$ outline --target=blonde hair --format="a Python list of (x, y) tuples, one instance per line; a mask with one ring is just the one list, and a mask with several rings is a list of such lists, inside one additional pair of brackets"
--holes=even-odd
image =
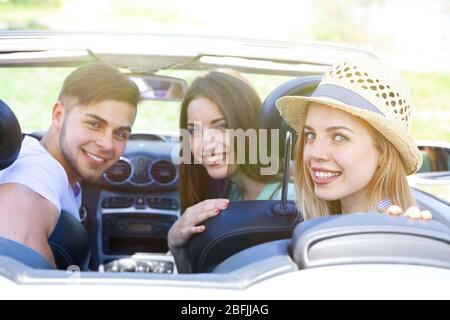
[[(367, 124), (371, 136), (374, 142), (375, 147), (381, 152), (380, 164), (368, 185), (366, 186), (368, 195), (367, 210), (376, 209), (379, 202), (385, 199), (389, 199), (391, 203), (399, 206), (403, 208), (408, 208), (414, 204), (414, 199), (406, 177), (406, 172), (400, 155), (396, 148), (376, 130), (371, 126)], [(295, 152), (295, 181), (297, 192), (297, 205), (299, 209), (303, 214), (305, 220), (317, 217), (339, 214), (342, 212), (341, 204), (339, 200), (333, 201), (327, 201), (319, 199), (314, 192), (314, 185), (308, 169), (303, 160), (304, 147), (305, 145), (303, 133), (300, 133)]]

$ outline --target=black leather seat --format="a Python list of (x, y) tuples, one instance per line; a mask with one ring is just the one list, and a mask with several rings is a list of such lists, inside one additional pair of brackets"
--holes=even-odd
[(18, 121), (11, 109), (0, 99), (0, 170), (6, 169), (8, 167), (14, 162), (19, 154), (21, 147), (22, 139), (22, 135), (20, 126)]
[(295, 228), (302, 219), (302, 215), (298, 213), (290, 215), (278, 215), (273, 212), (273, 207), (280, 203), (277, 201), (242, 201), (231, 203), (229, 208), (225, 210), (218, 216), (205, 222), (206, 232), (192, 238), (186, 247), (186, 256), (189, 257), (189, 271), (195, 273), (209, 272), (220, 263), (232, 255), (250, 247), (263, 243), (281, 239), (290, 239)]
[(58, 269), (65, 270), (74, 267), (79, 268), (80, 271), (87, 271), (90, 259), (90, 247), (88, 234), (83, 225), (74, 217), (70, 213), (62, 211), (59, 220), (52, 234), (49, 239), (49, 244), (52, 250), (55, 261)]
[(283, 96), (296, 96), (294, 95), (310, 96), (314, 91), (320, 82), (322, 77), (318, 75), (316, 76), (308, 76), (296, 78), (281, 85), (271, 92), (264, 101), (260, 113), (260, 119), (261, 127), (265, 129), (280, 129), (280, 145), (280, 157), (284, 158), (284, 137), (286, 136), (286, 132), (291, 131), (294, 137), (294, 146), (295, 144), (296, 134), (285, 122), (280, 115), (276, 107), (276, 101)]
[[(58, 269), (66, 270), (71, 266), (76, 266), (82, 271), (87, 271), (90, 255), (88, 235), (82, 224), (73, 217), (63, 211), (53, 233), (49, 239), (49, 244), (53, 252)], [(13, 112), (4, 102), (0, 100), (0, 170), (6, 169), (16, 160), (21, 148), (23, 138), (20, 126)], [(38, 253), (23, 245), (5, 238), (0, 238), (0, 256), (7, 256), (34, 268), (41, 269), (53, 269), (50, 263)]]

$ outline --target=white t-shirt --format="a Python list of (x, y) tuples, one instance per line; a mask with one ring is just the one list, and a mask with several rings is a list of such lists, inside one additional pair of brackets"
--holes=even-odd
[(30, 188), (44, 198), (54, 204), (59, 212), (64, 211), (68, 212), (79, 220), (80, 218), (79, 211), (81, 204), (81, 189), (77, 186), (78, 190), (74, 191), (69, 183), (67, 175), (62, 165), (54, 158), (49, 153), (40, 143), (37, 139), (25, 136), (20, 153), (17, 159), (11, 166), (4, 170), (0, 171), (0, 184), (12, 183), (16, 183), (24, 185)]

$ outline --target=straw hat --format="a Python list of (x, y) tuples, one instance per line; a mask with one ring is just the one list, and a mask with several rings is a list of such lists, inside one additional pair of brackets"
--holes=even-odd
[(407, 175), (414, 173), (422, 166), (422, 159), (419, 151), (413, 139), (409, 134), (409, 125), (413, 104), (408, 88), (402, 77), (397, 71), (375, 59), (359, 57), (336, 64), (325, 73), (324, 77), (311, 97), (299, 96), (288, 96), (280, 98), (277, 102), (277, 107), (285, 121), (300, 134), (303, 130), (306, 115), (307, 107), (310, 102), (315, 102), (345, 111), (366, 121), (384, 136), (400, 153)]

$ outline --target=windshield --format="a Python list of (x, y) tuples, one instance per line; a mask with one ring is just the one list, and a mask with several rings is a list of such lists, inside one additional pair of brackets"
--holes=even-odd
[[(0, 82), (2, 86), (2, 92), (1, 99), (11, 106), (25, 132), (46, 131), (50, 127), (52, 107), (57, 99), (65, 77), (72, 72), (74, 68), (56, 68), (52, 67), (28, 68), (2, 68), (0, 74)], [(142, 101), (138, 108), (138, 115), (133, 130), (135, 132), (156, 132), (177, 134), (179, 125), (179, 114), (181, 106), (181, 101), (153, 101)], [(244, 76), (250, 80), (257, 90), (262, 100), (277, 86), (293, 78), (284, 76), (244, 74)], [(190, 84), (197, 77), (206, 72), (178, 70), (162, 70), (156, 74), (182, 78)]]

